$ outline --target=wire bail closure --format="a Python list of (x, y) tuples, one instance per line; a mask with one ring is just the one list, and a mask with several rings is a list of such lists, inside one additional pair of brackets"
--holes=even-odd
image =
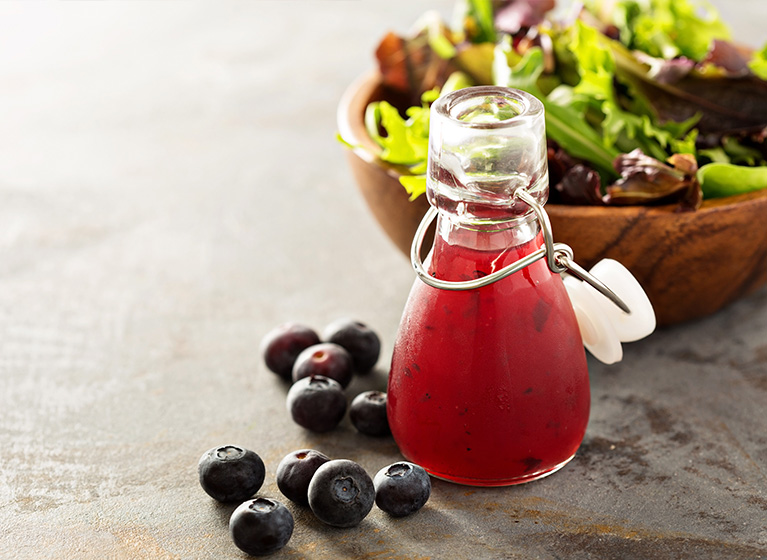
[(573, 261), (573, 250), (566, 244), (554, 243), (549, 218), (544, 209), (527, 190), (521, 188), (516, 190), (513, 196), (523, 201), (533, 210), (540, 224), (544, 240), (544, 246), (532, 253), (492, 273), (480, 278), (464, 281), (448, 281), (435, 278), (427, 273), (420, 256), (426, 230), (436, 217), (439, 212), (431, 206), (417, 228), (411, 247), (411, 262), (418, 278), (429, 286), (440, 289), (454, 291), (477, 289), (489, 285), (518, 271), (545, 257), (550, 270), (555, 273), (567, 273), (591, 285), (624, 312), (630, 315), (631, 311), (624, 301), (600, 280)]

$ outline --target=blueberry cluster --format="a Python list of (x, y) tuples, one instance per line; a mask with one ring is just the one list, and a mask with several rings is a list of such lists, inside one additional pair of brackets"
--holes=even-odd
[[(380, 341), (376, 333), (358, 321), (343, 319), (329, 324), (321, 337), (312, 328), (296, 323), (286, 323), (274, 329), (263, 338), (261, 350), (268, 369), (292, 383), (287, 395), (287, 407), (294, 422), (313, 432), (327, 432), (338, 426), (348, 410), (351, 422), (360, 433), (381, 437), (390, 433), (386, 412), (386, 392), (366, 391), (354, 396), (349, 406), (345, 391), (355, 374), (365, 374), (372, 370), (380, 356)], [(276, 469), (276, 483), (281, 493), (291, 502), (310, 509), (319, 520), (331, 526), (344, 528), (357, 526), (370, 512), (375, 505), (392, 516), (401, 517), (419, 510), (429, 498), (431, 487), (429, 476), (422, 467), (408, 462), (398, 462), (381, 469), (373, 478), (356, 462), (346, 459), (333, 459), (315, 449), (300, 449), (285, 456)], [(276, 499), (257, 495), (265, 481), (266, 467), (257, 453), (237, 445), (226, 445), (208, 450), (197, 463), (200, 486), (217, 501), (239, 504), (230, 517), (229, 526), (231, 538), (236, 546), (250, 555), (267, 555), (284, 547), (293, 535), (294, 519), (290, 509)]]
[(348, 409), (351, 421), (358, 431), (367, 435), (382, 436), (390, 433), (386, 413), (386, 394), (378, 391), (367, 391), (356, 396), (348, 406), (345, 391), (355, 374), (365, 374), (371, 371), (377, 362), (380, 354), (380, 340), (377, 334), (363, 323), (349, 319), (339, 319), (325, 327), (322, 338), (311, 328), (298, 323), (286, 323), (273, 329), (262, 340), (261, 349), (266, 366), (277, 375), (292, 382), (287, 398), (287, 408), (294, 421), (302, 427), (315, 432), (326, 432), (334, 429), (342, 420)]
[(276, 481), (279, 489), (287, 498), (299, 505), (308, 506), (318, 519), (329, 525), (339, 527), (352, 527), (358, 525), (372, 509), (374, 503), (385, 512), (396, 517), (402, 517), (418, 511), (429, 499), (431, 488), (430, 478), (422, 467), (405, 461), (395, 463), (381, 469), (373, 478), (356, 462), (345, 459), (332, 459), (317, 450), (301, 449), (286, 455), (279, 464), (276, 473)]
[[(383, 468), (372, 479), (358, 463), (345, 459), (333, 459), (314, 449), (302, 449), (289, 454), (282, 459), (276, 470), (277, 486), (284, 496), (296, 504), (309, 507), (318, 519), (331, 526), (345, 528), (357, 526), (370, 512), (375, 504), (382, 510), (396, 518), (417, 512), (429, 499), (431, 487), (429, 476), (422, 467), (408, 462), (398, 462)], [(235, 545), (249, 555), (268, 555), (284, 547), (292, 536), (294, 528), (294, 518), (289, 509), (279, 501), (268, 497), (253, 497), (263, 485), (266, 471), (263, 461), (256, 453), (236, 445), (226, 445), (208, 450), (199, 460), (198, 469), (200, 484), (211, 497), (221, 502), (241, 502), (231, 515), (229, 525), (230, 535)]]

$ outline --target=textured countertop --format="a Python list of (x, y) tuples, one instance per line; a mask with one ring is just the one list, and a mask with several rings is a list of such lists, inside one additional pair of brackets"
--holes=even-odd
[[(346, 420), (335, 433), (314, 436), (290, 422), (283, 404), (287, 387), (265, 369), (258, 351), (261, 337), (276, 324), (292, 319), (319, 328), (339, 316), (353, 316), (371, 325), (383, 339), (383, 355), (373, 375), (355, 380), (348, 394), (385, 385), (386, 368), (401, 310), (414, 277), (408, 263), (376, 226), (356, 189), (335, 135), (335, 108), (346, 85), (372, 66), (372, 49), (387, 29), (404, 32), (427, 7), (450, 13), (452, 1), (273, 1), (207, 2), (0, 2), (0, 526), (0, 559), (164, 559), (243, 558), (227, 536), (228, 506), (218, 506), (199, 488), (195, 464), (205, 449), (235, 442), (259, 452), (269, 470), (262, 494), (280, 497), (273, 475), (280, 458), (296, 448), (311, 447), (360, 462), (371, 474), (400, 457), (392, 440), (361, 437)], [(623, 362), (608, 367), (591, 360), (592, 414), (585, 442), (572, 463), (555, 475), (535, 483), (504, 489), (474, 489), (435, 481), (431, 501), (414, 517), (394, 521), (376, 508), (357, 529), (330, 529), (290, 503), (297, 525), (292, 541), (274, 558), (349, 559), (767, 558), (767, 291), (763, 289), (710, 318), (661, 331), (626, 348)], [(717, 1), (743, 42), (763, 45), (767, 6), (763, 0)]]

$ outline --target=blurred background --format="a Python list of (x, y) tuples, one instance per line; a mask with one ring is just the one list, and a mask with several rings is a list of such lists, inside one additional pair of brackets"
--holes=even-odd
[[(411, 275), (377, 230), (356, 193), (335, 135), (335, 108), (344, 90), (356, 77), (374, 67), (373, 51), (385, 31), (404, 33), (425, 10), (435, 9), (449, 19), (456, 3), (451, 0), (419, 1), (318, 0), (304, 1), (259, 0), (210, 2), (82, 1), (41, 2), (7, 1), (0, 3), (0, 249), (0, 281), (11, 281), (12, 273), (26, 266), (47, 267), (59, 277), (47, 296), (38, 285), (32, 297), (22, 285), (3, 285), (6, 302), (29, 296), (50, 310), (67, 280), (86, 292), (88, 283), (55, 260), (90, 239), (111, 237), (138, 215), (163, 231), (135, 229), (128, 235), (146, 235), (141, 256), (112, 253), (112, 259), (161, 260), (167, 264), (190, 257), (198, 267), (195, 288), (228, 291), (227, 282), (215, 278), (229, 273), (256, 287), (278, 275), (285, 292), (317, 289), (316, 304), (323, 305), (321, 294), (325, 281), (348, 287), (360, 283), (354, 269), (372, 268), (365, 280), (388, 278), (375, 287), (398, 301)], [(713, 3), (732, 26), (738, 41), (761, 47), (767, 4), (761, 0), (718, 0)], [(231, 236), (232, 243), (253, 243), (252, 260), (227, 262), (225, 242), (211, 249), (215, 236)], [(277, 244), (285, 234), (306, 236), (290, 253), (270, 251), (270, 262), (260, 262), (256, 250), (259, 243)], [(291, 301), (244, 301), (240, 295), (237, 306), (258, 305), (260, 313), (274, 313), (273, 304), (284, 310)], [(291, 272), (291, 262), (303, 262), (304, 278)], [(345, 290), (350, 297), (367, 298), (366, 290)], [(364, 309), (364, 301), (349, 301), (349, 309)], [(185, 246), (189, 230), (201, 237)], [(362, 251), (377, 258), (360, 258)], [(25, 318), (12, 317), (17, 326)]]

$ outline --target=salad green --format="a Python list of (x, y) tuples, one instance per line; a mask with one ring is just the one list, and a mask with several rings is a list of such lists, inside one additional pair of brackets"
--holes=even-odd
[(713, 41), (717, 39), (730, 39), (731, 33), (727, 26), (710, 6), (701, 3), (696, 4), (689, 1), (669, 0), (622, 0), (616, 3), (604, 0), (590, 0), (585, 4), (600, 20), (609, 22), (616, 26), (620, 32), (621, 41), (630, 49), (640, 51), (657, 58), (672, 59), (681, 56), (698, 61), (706, 57)]
[(749, 63), (749, 67), (751, 71), (763, 80), (767, 80), (767, 44), (765, 44), (763, 48), (755, 54)]
[(588, 0), (581, 12), (556, 20), (552, 14), (555, 0), (461, 0), (460, 23), (450, 26), (432, 15), (424, 18), (420, 32), (404, 39), (389, 33), (376, 52), (387, 96), (369, 105), (365, 116), (366, 129), (380, 147), (379, 159), (406, 169), (400, 181), (413, 199), (424, 192), (430, 105), (439, 95), (471, 85), (492, 84), (520, 88), (538, 97), (545, 104), (552, 200), (561, 203), (590, 204), (637, 204), (677, 202), (681, 210), (695, 210), (703, 198), (726, 196), (767, 187), (767, 103), (767, 46), (755, 53), (732, 43), (729, 30), (712, 8), (691, 0)]

